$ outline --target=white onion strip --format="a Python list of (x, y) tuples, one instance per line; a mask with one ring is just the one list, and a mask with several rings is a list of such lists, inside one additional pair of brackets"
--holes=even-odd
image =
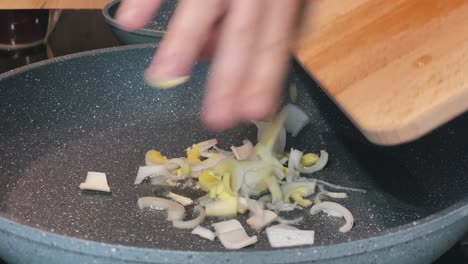
[(216, 232), (216, 234), (219, 239), (224, 247), (228, 249), (239, 249), (253, 244), (257, 242), (257, 236), (249, 237), (239, 221), (235, 219), (225, 221), (221, 222), (212, 224)]
[(219, 156), (214, 156), (198, 164), (192, 166), (191, 169), (192, 173), (195, 173), (200, 172), (206, 169), (211, 168), (215, 166), (222, 160), (227, 157), (223, 155), (217, 155)]
[(174, 159), (170, 159), (165, 165), (168, 170), (174, 170), (179, 168), (183, 168), (185, 165), (185, 161), (181, 158), (172, 158)]
[(220, 154), (221, 154), (228, 157), (233, 157), (234, 155), (235, 154), (230, 151), (227, 151), (222, 149), (217, 146), (212, 147)]
[[(279, 130), (278, 135), (275, 143), (273, 146), (273, 153), (280, 154), (284, 153), (285, 148), (286, 144), (286, 131), (284, 127), (281, 127), (280, 132)], [(272, 122), (266, 122), (259, 121), (254, 123), (257, 127), (257, 142), (260, 142), (261, 137), (263, 134), (264, 129), (268, 127), (271, 123)]]
[(287, 104), (289, 105), (286, 105), (283, 111), (286, 111), (287, 117), (286, 117), (284, 126), (285, 126), (287, 132), (291, 133), (292, 137), (296, 137), (299, 133), (309, 122), (309, 118), (300, 108), (295, 105), (291, 104)]
[(339, 199), (343, 199), (348, 198), (348, 195), (346, 193), (342, 192), (331, 192), (324, 189), (323, 185), (318, 185), (319, 190), (325, 194), (323, 195), (325, 195), (332, 198)]
[(198, 145), (199, 151), (200, 152), (204, 152), (215, 146), (218, 142), (216, 138), (212, 139), (210, 139), (196, 144), (197, 147)]
[(262, 210), (261, 214), (255, 214), (246, 220), (246, 223), (252, 228), (258, 231), (269, 225), (275, 221), (278, 217), (278, 216), (275, 212), (268, 210)]
[(308, 181), (312, 181), (312, 180), (317, 182), (317, 183), (325, 185), (338, 190), (343, 190), (352, 191), (356, 192), (367, 193), (367, 191), (363, 189), (354, 188), (350, 187), (347, 187), (330, 183), (319, 179), (308, 179)]
[(201, 224), (205, 219), (206, 215), (204, 210), (203, 207), (199, 206), (195, 206), (194, 209), (194, 213), (195, 211), (198, 215), (197, 217), (191, 220), (184, 221), (180, 220), (177, 220), (173, 221), (173, 226), (180, 229), (191, 229)]
[(284, 165), (287, 161), (288, 163), (289, 158), (290, 157), (286, 156), (281, 158), (280, 157), (279, 162)]
[(218, 153), (216, 153), (212, 151), (206, 151), (202, 152), (199, 152), (199, 155), (204, 158), (209, 158)]
[(258, 202), (262, 202), (268, 209), (277, 212), (292, 211), (296, 209), (296, 207), (297, 203), (288, 203), (280, 202), (274, 203), (276, 204), (271, 203), (271, 195), (264, 195), (258, 199)]
[(169, 172), (165, 166), (166, 165), (153, 165), (151, 166), (140, 166), (135, 180), (134, 184), (139, 184), (145, 179), (148, 177), (165, 177), (164, 180), (168, 179), (177, 180), (177, 178)]
[(171, 192), (170, 191), (167, 195), (167, 197), (183, 205), (183, 206), (187, 206), (193, 204), (193, 200), (187, 197)]
[(292, 211), (296, 209), (297, 204), (296, 202), (292, 203), (291, 203), (278, 202), (274, 204), (272, 203), (266, 203), (266, 206), (267, 208), (276, 212), (281, 212)]
[(278, 216), (276, 220), (278, 222), (282, 224), (291, 225), (296, 225), (303, 221), (304, 217), (302, 216), (299, 217), (294, 219), (284, 219)]
[(300, 163), (300, 156), (299, 158), (295, 160), (295, 165), (296, 169), (302, 173), (309, 174), (310, 174), (323, 169), (326, 165), (328, 161), (328, 158), (329, 156), (327, 152), (323, 150), (321, 150), (320, 153), (320, 157), (318, 161), (314, 165), (307, 167), (303, 167)]
[(349, 231), (350, 231), (353, 226), (354, 222), (354, 219), (350, 211), (346, 208), (338, 203), (332, 202), (326, 201), (328, 202), (323, 202), (313, 205), (309, 212), (313, 215), (314, 215), (321, 211), (327, 212), (329, 215), (338, 217), (339, 216), (343, 217), (346, 223), (342, 226), (339, 229), (340, 232), (345, 233)]
[(191, 233), (197, 235), (201, 237), (212, 241), (214, 240), (216, 236), (214, 232), (213, 232), (207, 228), (200, 226), (198, 226), (194, 228)]
[(138, 199), (138, 205), (140, 209), (149, 208), (155, 210), (167, 210), (168, 213), (167, 220), (171, 221), (182, 220), (185, 214), (185, 208), (180, 204), (176, 202), (167, 199), (156, 197), (142, 197)]
[(296, 228), (287, 226), (283, 227), (277, 226), (274, 226), (266, 228), (266, 232), (270, 245), (275, 248), (282, 247), (286, 247), (308, 245), (314, 245), (315, 232), (312, 230), (300, 230)]
[(286, 176), (287, 181), (288, 183), (292, 182), (295, 175), (295, 171), (297, 164), (299, 164), (303, 153), (299, 151), (292, 148), (291, 147), (288, 163), (288, 172)]

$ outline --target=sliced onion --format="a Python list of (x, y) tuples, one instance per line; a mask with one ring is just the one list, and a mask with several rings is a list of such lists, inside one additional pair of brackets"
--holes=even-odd
[(195, 144), (198, 146), (199, 150), (199, 152), (204, 152), (215, 146), (218, 142), (216, 138), (208, 140)]
[(178, 220), (173, 221), (173, 226), (180, 229), (191, 229), (199, 225), (204, 221), (206, 216), (205, 211), (202, 206), (195, 206), (194, 209), (194, 213), (195, 211), (198, 215), (197, 217), (191, 220), (186, 221)]
[(283, 167), (275, 166), (273, 166), (273, 170), (274, 174), (278, 180), (283, 180), (285, 177), (286, 176), (284, 172), (283, 171)]
[(271, 246), (276, 248), (279, 247), (286, 247), (306, 245), (314, 245), (314, 240), (315, 232), (311, 230), (301, 230), (288, 228), (268, 227), (266, 229), (266, 233)]
[(216, 146), (212, 147), (220, 154), (221, 154), (228, 157), (233, 157), (234, 155), (235, 154), (230, 151), (227, 151), (220, 148)]
[(257, 175), (265, 168), (260, 168), (256, 170), (245, 170), (244, 168), (244, 173), (243, 177), (244, 183), (242, 186), (243, 187), (243, 191), (247, 191), (247, 194), (255, 196), (259, 195), (268, 189), (268, 187), (261, 177)]
[(104, 173), (91, 171), (87, 173), (87, 176), (85, 182), (80, 184), (79, 188), (83, 190), (90, 190), (106, 192), (110, 192), (110, 188), (107, 181), (106, 174)]
[(272, 211), (268, 210), (262, 210), (261, 214), (256, 214), (247, 219), (246, 222), (250, 227), (258, 231), (269, 225), (277, 219), (278, 215)]
[(213, 201), (212, 198), (211, 198), (209, 193), (205, 195), (198, 198), (197, 201), (199, 205), (204, 206), (205, 206)]
[(232, 197), (225, 200), (216, 200), (210, 203), (205, 206), (207, 216), (216, 217), (233, 217), (237, 215), (238, 200), (236, 197)]
[(348, 198), (348, 195), (346, 193), (342, 192), (331, 192), (324, 189), (323, 185), (318, 185), (319, 190), (325, 194), (323, 195), (325, 195), (332, 198), (339, 199), (343, 199)]
[(323, 196), (326, 196), (337, 199), (344, 199), (348, 197), (348, 196), (346, 193), (342, 192), (330, 192), (324, 189), (323, 185), (319, 184), (318, 187), (320, 191), (315, 197), (314, 199), (314, 203), (317, 203), (315, 204), (322, 202), (321, 200)]
[(270, 229), (274, 229), (291, 230), (299, 230), (299, 229), (293, 226), (286, 224), (280, 224), (282, 223), (279, 224), (270, 226), (270, 227), (267, 228)]
[(232, 181), (232, 187), (233, 191), (237, 193), (240, 189), (244, 182), (244, 170), (240, 164), (236, 162), (235, 167), (235, 173), (231, 176), (232, 178), (231, 183)]
[(238, 204), (237, 209), (238, 213), (243, 214), (248, 210), (248, 202), (249, 198), (239, 197), (238, 200)]
[(304, 217), (302, 216), (299, 217), (294, 219), (284, 219), (278, 216), (279, 217), (275, 220), (278, 222), (282, 224), (291, 225), (296, 225), (303, 221)]
[(237, 193), (237, 192), (241, 187), (243, 183), (244, 177), (244, 172), (243, 168), (240, 164), (235, 158), (231, 157), (226, 157), (215, 165), (214, 168), (214, 172), (219, 175), (223, 175), (225, 173), (229, 173), (230, 177), (229, 185), (232, 190)]
[(310, 121), (307, 115), (299, 108), (295, 105), (291, 104), (288, 104), (284, 109), (283, 111), (286, 111), (287, 115), (284, 125), (286, 129), (286, 131), (290, 133), (294, 137), (296, 137), (299, 133), (309, 122)]
[(283, 196), (277, 179), (273, 176), (269, 176), (264, 179), (264, 181), (267, 185), (268, 189), (270, 192), (272, 200), (272, 204), (273, 203), (281, 202), (283, 200)]
[(260, 230), (272, 223), (278, 217), (277, 214), (269, 210), (264, 210), (264, 206), (263, 202), (256, 200), (250, 199), (246, 199), (246, 203), (250, 213), (251, 217), (247, 219), (247, 224), (253, 228), (253, 229)]
[(217, 155), (215, 155), (208, 159), (201, 162), (201, 163), (194, 165), (190, 168), (193, 173), (197, 173), (203, 171), (203, 170), (211, 168), (215, 166), (222, 160), (225, 158), (226, 158), (226, 156), (219, 154)]
[(297, 101), (297, 87), (295, 83), (292, 83), (289, 88), (289, 93), (291, 100), (291, 102), (296, 103)]
[[(285, 148), (286, 144), (286, 131), (283, 126), (278, 134), (275, 144), (273, 146), (273, 153), (275, 153), (279, 154), (284, 153)], [(264, 129), (268, 126), (271, 125), (271, 122), (266, 122), (259, 121), (254, 123), (257, 127), (257, 142), (260, 142), (261, 137), (263, 134)]]
[(257, 236), (249, 237), (245, 231), (241, 224), (238, 220), (233, 219), (217, 223), (212, 224), (215, 230), (217, 236), (221, 242), (224, 247), (228, 249), (238, 249), (257, 243)]
[(288, 163), (288, 172), (286, 176), (286, 178), (288, 183), (292, 182), (294, 177), (295, 177), (295, 172), (297, 164), (299, 164), (302, 156), (303, 154), (302, 152), (291, 148)]
[(140, 209), (149, 208), (155, 210), (167, 210), (168, 214), (167, 220), (171, 221), (182, 220), (185, 214), (185, 208), (180, 204), (176, 202), (167, 199), (156, 197), (143, 197), (138, 199), (138, 205)]
[(208, 158), (213, 157), (211, 156), (218, 154), (212, 151), (205, 151), (203, 152), (199, 152), (199, 154), (201, 157)]
[(343, 186), (334, 184), (318, 179), (312, 179), (302, 178), (299, 180), (306, 181), (316, 181), (317, 183), (325, 185), (338, 190), (344, 190), (358, 192), (366, 193), (367, 191), (365, 190), (356, 188), (348, 187)]
[(287, 161), (288, 163), (289, 157), (285, 156), (286, 157), (283, 157), (280, 159), (279, 160), (280, 163), (284, 165), (284, 163), (285, 165)]
[(166, 168), (169, 170), (172, 170), (180, 168), (183, 168), (187, 163), (185, 159), (181, 158), (172, 158), (174, 159), (170, 159), (166, 164)]
[(324, 195), (324, 192), (320, 191), (322, 192), (317, 193), (317, 194), (314, 198), (314, 203), (317, 204), (322, 202), (321, 200)]
[(265, 195), (261, 197), (256, 201), (263, 203), (261, 204), (265, 204), (265, 205), (270, 202), (271, 202), (271, 195)]
[(278, 202), (274, 204), (272, 203), (267, 203), (266, 206), (267, 208), (276, 212), (281, 212), (292, 211), (296, 209), (296, 207), (297, 203), (290, 203)]
[(319, 213), (317, 212), (323, 211), (327, 212), (329, 215), (343, 217), (346, 223), (342, 226), (339, 229), (340, 232), (345, 233), (349, 231), (350, 231), (353, 226), (354, 222), (354, 219), (350, 211), (346, 208), (338, 203), (332, 202), (326, 201), (328, 202), (323, 202), (313, 205), (311, 209), (310, 208), (310, 213), (313, 215)]
[(296, 206), (296, 203), (285, 203), (281, 201), (273, 204), (272, 202), (271, 204), (271, 195), (265, 195), (258, 199), (258, 201), (263, 203), (268, 209), (273, 211), (276, 212), (291, 211), (295, 210)]
[(183, 206), (187, 206), (193, 204), (193, 200), (187, 197), (171, 192), (169, 192), (167, 196), (169, 198), (170, 198), (175, 201), (183, 205)]
[(216, 236), (215, 233), (210, 230), (206, 228), (201, 226), (198, 226), (194, 228), (191, 233), (197, 235), (201, 237), (212, 241), (214, 240)]
[(167, 179), (177, 180), (176, 176), (171, 174), (165, 165), (154, 165), (150, 166), (140, 166), (134, 184), (139, 184), (145, 179), (149, 177), (157, 177), (161, 176), (164, 177), (163, 180), (164, 181)]
[(250, 212), (250, 214), (251, 216), (256, 215), (262, 217), (263, 215), (264, 208), (264, 204), (260, 201), (251, 199), (247, 199), (247, 206)]
[[(163, 155), (160, 152), (153, 149), (151, 149), (145, 153), (145, 165), (147, 166), (158, 165), (165, 164), (167, 161)], [(161, 162), (156, 162), (151, 159), (151, 154), (153, 153), (155, 152), (159, 153), (163, 157), (163, 161)]]
[(295, 161), (296, 169), (302, 173), (309, 174), (310, 174), (323, 169), (326, 165), (328, 161), (328, 154), (326, 151), (322, 150), (320, 152), (320, 157), (318, 161), (314, 165), (307, 167), (303, 167), (300, 163), (300, 157), (299, 160)]
[(311, 195), (315, 193), (316, 183), (312, 181), (310, 182), (297, 182), (287, 183), (280, 187), (283, 194), (283, 201), (285, 202), (289, 202), (290, 196), (300, 188), (303, 192), (302, 191), (301, 196), (307, 196)]
[(285, 152), (286, 142), (286, 131), (284, 127), (282, 127), (278, 135), (278, 137), (273, 149), (273, 153), (280, 154)]

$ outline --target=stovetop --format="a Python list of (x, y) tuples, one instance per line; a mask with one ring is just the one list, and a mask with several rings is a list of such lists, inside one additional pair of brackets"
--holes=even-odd
[[(92, 10), (80, 10), (74, 11), (70, 10), (68, 11), (63, 11), (57, 24), (54, 30), (50, 35), (46, 44), (20, 50), (0, 50), (0, 73), (35, 62), (55, 57), (78, 52), (121, 45), (110, 30), (102, 16), (100, 11)], [(434, 263), (437, 264), (468, 264), (468, 233), (464, 239)], [(0, 264), (6, 264), (6, 262), (0, 260)]]

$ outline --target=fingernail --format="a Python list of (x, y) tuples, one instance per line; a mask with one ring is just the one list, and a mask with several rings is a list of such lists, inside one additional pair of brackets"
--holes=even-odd
[(181, 57), (176, 55), (170, 55), (175, 53), (167, 51), (163, 53), (157, 53), (154, 61), (146, 71), (145, 74), (145, 79), (147, 83), (151, 86), (158, 88), (165, 89), (172, 88), (176, 86), (180, 85), (188, 81), (191, 75), (186, 74), (190, 71), (183, 65), (186, 65)]
[(164, 89), (168, 89), (173, 88), (182, 84), (188, 81), (190, 77), (191, 76), (173, 77), (169, 77), (153, 74), (149, 74), (149, 72), (145, 73), (145, 80), (147, 84), (155, 88)]

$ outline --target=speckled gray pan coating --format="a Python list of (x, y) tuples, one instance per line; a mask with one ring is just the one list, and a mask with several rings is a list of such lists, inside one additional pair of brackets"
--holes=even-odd
[[(343, 202), (355, 216), (355, 227), (345, 235), (337, 231), (343, 221), (321, 214), (313, 217), (301, 211), (283, 217), (307, 216), (299, 227), (316, 230), (316, 246), (272, 251), (263, 232), (257, 233), (247, 228), (249, 235), (259, 235), (259, 241), (255, 246), (227, 254), (219, 242), (206, 241), (183, 230), (176, 230), (166, 221), (164, 212), (140, 211), (136, 204), (138, 197), (164, 192), (161, 188), (148, 185), (134, 186), (133, 182), (139, 165), (143, 164), (145, 151), (154, 147), (171, 157), (183, 155), (184, 148), (196, 142), (215, 137), (219, 139), (221, 147), (227, 148), (232, 144), (239, 144), (245, 137), (255, 141), (256, 130), (250, 125), (244, 125), (221, 134), (209, 132), (200, 124), (199, 116), (207, 65), (197, 65), (190, 81), (179, 88), (171, 90), (152, 89), (143, 82), (142, 73), (155, 49), (147, 46), (127, 46), (127, 47), (82, 53), (28, 66), (0, 76), (0, 256), (10, 260), (24, 262), (33, 259), (38, 263), (80, 263), (95, 261), (106, 263), (144, 262), (173, 263), (191, 262), (220, 263), (225, 260), (235, 263), (240, 262), (296, 263), (316, 260), (322, 263), (346, 263), (350, 260), (369, 263), (381, 258), (382, 263), (391, 263), (398, 258), (400, 263), (426, 263), (441, 254), (467, 230), (468, 162), (468, 116), (464, 115), (424, 138), (412, 144), (390, 148), (371, 145), (365, 140), (310, 78), (296, 65), (292, 75), (298, 86), (298, 105), (307, 112), (312, 121), (297, 138), (289, 140), (289, 145), (304, 151), (328, 150), (331, 162), (316, 177), (338, 184), (370, 190), (367, 194), (349, 192), (350, 198)], [(85, 180), (87, 171), (106, 172), (112, 194), (79, 191), (78, 185)], [(196, 198), (199, 193), (187, 190), (177, 191)]]

